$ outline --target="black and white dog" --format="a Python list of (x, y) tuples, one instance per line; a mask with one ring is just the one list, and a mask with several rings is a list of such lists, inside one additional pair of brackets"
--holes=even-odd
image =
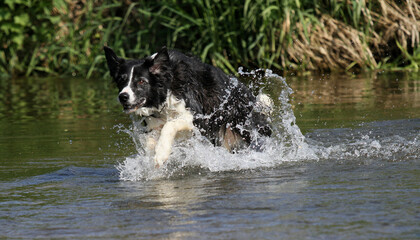
[(215, 145), (226, 147), (230, 152), (242, 147), (250, 146), (256, 149), (260, 149), (262, 144), (261, 137), (270, 136), (272, 132), (270, 122), (269, 113), (272, 107), (272, 101), (266, 94), (259, 94), (256, 98), (249, 89), (235, 78), (231, 78), (220, 69), (204, 63), (192, 56), (188, 56), (180, 52), (163, 47), (159, 52), (142, 59), (127, 59), (119, 58), (111, 48), (105, 46), (104, 50), (110, 72), (119, 89), (119, 100), (126, 113), (135, 113), (144, 117), (149, 133), (145, 150), (154, 152), (154, 160), (157, 168), (169, 158), (175, 137), (178, 132), (196, 128)]

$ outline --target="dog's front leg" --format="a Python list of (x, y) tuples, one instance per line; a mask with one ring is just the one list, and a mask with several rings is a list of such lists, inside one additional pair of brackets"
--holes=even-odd
[(161, 134), (155, 148), (155, 157), (154, 159), (156, 167), (160, 167), (169, 158), (174, 140), (177, 132), (185, 130), (192, 130), (193, 126), (192, 117), (185, 119), (175, 119), (167, 122), (163, 127), (161, 131)]
[(157, 144), (158, 139), (161, 131), (160, 127), (159, 129), (153, 130), (149, 133), (148, 134), (146, 138), (146, 142), (145, 147), (146, 153), (151, 156), (154, 155), (155, 148)]

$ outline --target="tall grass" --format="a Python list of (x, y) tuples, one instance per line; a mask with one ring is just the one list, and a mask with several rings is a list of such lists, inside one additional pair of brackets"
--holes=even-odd
[(119, 1), (115, 0), (79, 1), (62, 0), (46, 1), (37, 0), (29, 1), (6, 1), (0, 4), (0, 74), (10, 76), (43, 74), (52, 75), (84, 76), (103, 75), (107, 73), (102, 47), (106, 45), (113, 47), (119, 55), (134, 58), (142, 57), (154, 52), (164, 45), (190, 52), (198, 56), (204, 61), (222, 68), (227, 72), (235, 72), (238, 66), (249, 68), (269, 68), (281, 70), (316, 70), (321, 71), (358, 69), (399, 69), (403, 68), (417, 70), (420, 63), (419, 31), (420, 27), (420, 4), (412, 0), (401, 1), (383, 0), (362, 1), (358, 0), (283, 0), (219, 0), (215, 1), (205, 0)]

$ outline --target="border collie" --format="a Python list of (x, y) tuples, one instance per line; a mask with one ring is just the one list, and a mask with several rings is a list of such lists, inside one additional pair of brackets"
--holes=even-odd
[(141, 59), (125, 59), (118, 57), (111, 48), (105, 46), (104, 50), (110, 73), (119, 89), (118, 98), (126, 113), (135, 113), (145, 118), (148, 135), (146, 143), (146, 151), (154, 155), (155, 166), (159, 167), (169, 158), (175, 137), (178, 132), (196, 128), (216, 146), (223, 146), (232, 152), (244, 147), (250, 147), (261, 151), (264, 136), (270, 136), (272, 132), (270, 122), (269, 113), (272, 107), (272, 101), (266, 94), (253, 95), (250, 89), (236, 79), (228, 76), (220, 69), (202, 62), (194, 56), (189, 56), (174, 50), (169, 50), (165, 47), (151, 56)]

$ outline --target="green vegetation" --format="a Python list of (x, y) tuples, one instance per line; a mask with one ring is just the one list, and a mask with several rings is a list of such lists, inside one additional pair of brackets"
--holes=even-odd
[(115, 49), (120, 56), (138, 58), (153, 53), (163, 45), (188, 51), (200, 57), (204, 61), (220, 67), (228, 72), (236, 72), (237, 67), (305, 71), (309, 70), (324, 71), (359, 69), (408, 69), (417, 71), (420, 64), (420, 5), (417, 1), (375, 0), (370, 1), (352, 0), (257, 0), (253, 1), (225, 0), (212, 1), (202, 0), (123, 1), (111, 0), (90, 1), (84, 0), (75, 1), (65, 0), (43, 1), (5, 0), (0, 6), (0, 74), (8, 76), (56, 75), (81, 76), (103, 75), (107, 73), (102, 48), (105, 44)]

